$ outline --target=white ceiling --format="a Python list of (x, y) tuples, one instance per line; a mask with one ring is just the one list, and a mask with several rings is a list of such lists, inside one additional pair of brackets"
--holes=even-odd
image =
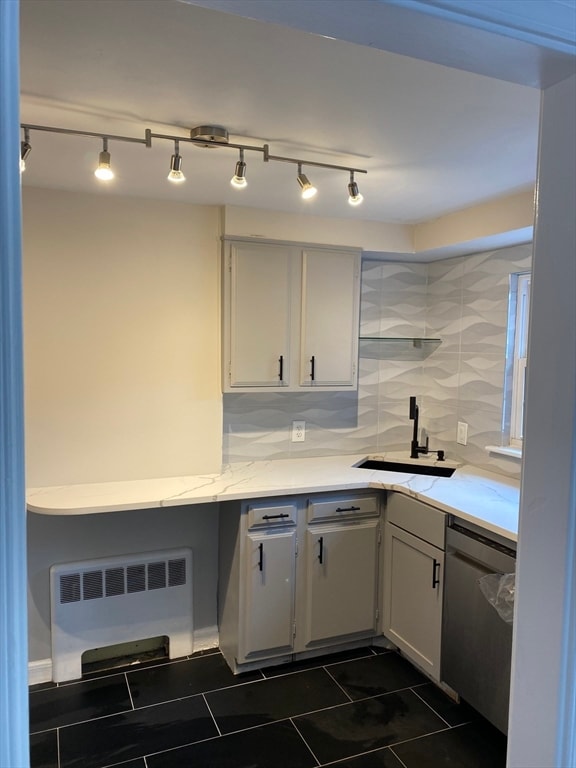
[(187, 183), (175, 186), (166, 181), (172, 144), (155, 139), (151, 150), (137, 144), (109, 143), (116, 179), (106, 187), (92, 176), (100, 146), (99, 140), (35, 132), (23, 184), (207, 204), (231, 204), (333, 217), (392, 222), (422, 221), (534, 186), (540, 90), (392, 53), (170, 0), (21, 0), (21, 120), (27, 123), (143, 137), (145, 128), (186, 137), (191, 126), (208, 123), (228, 127), (232, 141), (260, 145), (270, 143), (270, 153), (366, 169), (369, 174), (356, 176), (366, 202), (356, 209), (347, 205), (347, 173), (304, 168), (320, 191), (310, 203), (300, 200), (295, 165), (262, 162), (261, 155), (247, 153), (249, 186), (241, 192), (228, 184), (238, 155), (233, 149), (207, 149), (181, 144)]

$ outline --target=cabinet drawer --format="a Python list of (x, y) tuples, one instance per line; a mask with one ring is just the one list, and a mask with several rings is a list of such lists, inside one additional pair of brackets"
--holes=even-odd
[(378, 495), (361, 496), (353, 495), (324, 497), (309, 500), (307, 514), (307, 522), (321, 521), (328, 519), (338, 519), (353, 518), (363, 516), (378, 516), (379, 512), (379, 500)]
[(269, 526), (288, 525), (295, 525), (297, 522), (297, 506), (295, 503), (281, 504), (272, 504), (266, 502), (261, 504), (251, 504), (247, 505), (248, 523), (249, 528)]
[(445, 546), (445, 528), (446, 514), (422, 502), (398, 493), (390, 493), (387, 498), (386, 515), (388, 521), (443, 550)]

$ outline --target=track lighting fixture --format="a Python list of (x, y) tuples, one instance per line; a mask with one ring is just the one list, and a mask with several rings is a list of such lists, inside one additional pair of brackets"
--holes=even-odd
[(354, 171), (350, 171), (350, 181), (348, 185), (348, 190), (349, 196), (348, 201), (350, 205), (355, 206), (360, 205), (363, 201), (363, 195), (359, 191), (358, 186), (354, 178)]
[(21, 124), (24, 131), (24, 141), (21, 141), (21, 171), (25, 170), (25, 161), (31, 150), (29, 135), (31, 131), (42, 131), (66, 135), (91, 137), (102, 139), (103, 148), (99, 155), (99, 163), (94, 173), (100, 179), (106, 181), (114, 177), (107, 145), (109, 140), (139, 144), (151, 149), (153, 139), (172, 141), (174, 145), (174, 152), (171, 157), (168, 179), (175, 183), (186, 181), (182, 169), (182, 158), (179, 152), (179, 143), (183, 141), (201, 147), (232, 149), (239, 150), (239, 157), (231, 183), (234, 187), (242, 188), (247, 185), (244, 152), (260, 153), (264, 162), (281, 162), (298, 166), (297, 179), (303, 199), (309, 199), (317, 195), (317, 190), (302, 171), (302, 165), (311, 166), (350, 174), (350, 180), (348, 185), (349, 203), (354, 206), (362, 203), (363, 197), (360, 193), (353, 174), (368, 172), (362, 169), (271, 154), (269, 144), (257, 145), (230, 143), (228, 130), (220, 126), (204, 125), (191, 129), (189, 137), (154, 133), (147, 127), (144, 132), (144, 138), (107, 134), (41, 125)]
[(235, 174), (232, 178), (230, 183), (233, 187), (241, 189), (247, 186), (246, 173), (246, 164), (244, 161), (244, 150), (241, 148), (239, 151), (239, 159), (236, 164), (235, 170)]
[(311, 184), (306, 175), (302, 173), (302, 164), (298, 162), (298, 171), (297, 180), (302, 190), (301, 195), (303, 199), (309, 199), (315, 196), (318, 190)]
[(108, 139), (103, 137), (103, 149), (100, 153), (98, 166), (94, 172), (94, 174), (100, 181), (108, 181), (114, 178), (114, 174), (111, 168), (111, 161), (110, 154), (108, 151)]
[(30, 153), (32, 149), (29, 139), (29, 129), (24, 127), (24, 139), (21, 143), (20, 166), (20, 173), (24, 172), (26, 168), (26, 160)]
[(182, 158), (179, 152), (179, 141), (175, 139), (174, 146), (174, 154), (172, 154), (170, 164), (170, 170), (167, 179), (174, 183), (185, 182), (185, 177), (181, 169), (182, 163)]

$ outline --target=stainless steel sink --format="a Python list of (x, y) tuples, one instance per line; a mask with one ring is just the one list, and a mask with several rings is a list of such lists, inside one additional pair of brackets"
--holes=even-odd
[(383, 460), (379, 459), (366, 459), (356, 465), (359, 468), (377, 470), (399, 472), (410, 474), (414, 474), (429, 475), (443, 477), (451, 477), (457, 467), (449, 466), (441, 466), (437, 464), (430, 464)]

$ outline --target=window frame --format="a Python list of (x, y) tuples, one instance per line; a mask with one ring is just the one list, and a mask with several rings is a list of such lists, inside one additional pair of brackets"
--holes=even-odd
[(511, 390), (509, 444), (513, 447), (522, 448), (523, 443), (525, 387), (528, 358), (528, 348), (530, 300), (531, 272), (514, 274), (517, 281), (515, 295), (516, 301), (513, 315), (514, 321), (514, 334), (512, 352), (512, 385)]

